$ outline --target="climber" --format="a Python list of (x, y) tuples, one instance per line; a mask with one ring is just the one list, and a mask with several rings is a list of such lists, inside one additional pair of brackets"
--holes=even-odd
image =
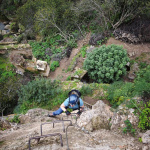
[(75, 90), (71, 90), (68, 94), (68, 98), (61, 104), (60, 108), (52, 113), (48, 114), (48, 117), (55, 117), (55, 116), (60, 114), (64, 111), (68, 117), (68, 115), (71, 115), (71, 113), (66, 109), (69, 108), (73, 110), (78, 110), (77, 115), (80, 116), (84, 109), (84, 105), (83, 100), (79, 97), (81, 97), (81, 93), (77, 90), (73, 89)]

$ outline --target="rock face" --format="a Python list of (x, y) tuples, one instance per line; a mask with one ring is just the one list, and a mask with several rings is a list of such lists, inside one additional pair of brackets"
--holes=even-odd
[(142, 142), (146, 144), (149, 144), (150, 146), (150, 130), (149, 130), (145, 132), (142, 137)]
[(116, 29), (116, 31), (115, 29), (113, 33), (115, 37), (115, 39), (123, 41), (129, 43), (139, 43), (140, 42), (140, 38), (133, 34), (127, 31), (122, 30), (120, 29)]
[[(125, 120), (129, 120), (133, 126), (137, 126), (138, 122), (138, 117), (133, 114), (134, 110), (132, 109), (126, 110), (123, 108), (118, 111), (119, 112), (114, 113), (114, 114), (112, 118), (110, 123), (111, 125), (111, 130), (115, 130), (119, 131), (119, 128), (120, 129), (124, 128), (125, 127), (126, 127), (124, 122)], [(123, 131), (121, 130), (120, 130), (121, 133)]]
[[(83, 149), (84, 150), (149, 150), (150, 147), (149, 142), (149, 132), (146, 132), (142, 137), (143, 143), (137, 141), (137, 136), (136, 138), (128, 136), (123, 136), (117, 132), (112, 130), (107, 130), (107, 124), (110, 122), (109, 119), (114, 114), (110, 111), (110, 107), (105, 104), (101, 101), (99, 101), (93, 106), (92, 110), (88, 110), (82, 113), (82, 115), (78, 119), (78, 123), (74, 126), (69, 126), (68, 130), (67, 128), (70, 122), (63, 122), (66, 130), (64, 133), (62, 123), (59, 123), (61, 117), (63, 116), (65, 121), (66, 120), (71, 120), (74, 125), (75, 120), (74, 117), (68, 116), (66, 117), (65, 112), (55, 118), (47, 117), (49, 111), (44, 109), (38, 108), (29, 110), (25, 115), (20, 115), (21, 125), (20, 123), (9, 129), (2, 131), (0, 129), (0, 141), (2, 141), (0, 147), (1, 150), (25, 150), (29, 149), (29, 139), (33, 137), (41, 136), (41, 123), (42, 125), (42, 132), (44, 136), (51, 133), (60, 133), (62, 136), (63, 146), (62, 148), (60, 144), (60, 140), (59, 136), (52, 137), (42, 138), (37, 142), (37, 140), (31, 140), (31, 149), (34, 150), (64, 150), (68, 149), (75, 150)], [(85, 127), (87, 127), (86, 131), (84, 127), (85, 126), (79, 126), (85, 122), (86, 123)], [(68, 145), (66, 145), (66, 131), (68, 139)], [(87, 129), (91, 129), (92, 132), (87, 132)], [(56, 123), (53, 127), (53, 120)]]
[(98, 42), (102, 43), (100, 44), (105, 43), (105, 37), (108, 35), (104, 33), (98, 33), (100, 34), (95, 34), (91, 36), (89, 43), (91, 45), (98, 45)]
[(87, 130), (91, 131), (96, 130), (101, 128), (106, 129), (110, 129), (110, 120), (113, 115), (113, 112), (111, 111), (109, 106), (104, 103), (104, 102), (100, 100), (101, 101), (98, 101), (94, 106), (93, 104), (92, 110), (87, 111), (82, 113), (81, 117), (80, 115), (80, 120), (78, 122), (79, 125), (83, 127)]

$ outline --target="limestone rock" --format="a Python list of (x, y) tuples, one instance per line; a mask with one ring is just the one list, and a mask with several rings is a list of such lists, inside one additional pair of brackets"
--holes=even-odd
[(128, 119), (131, 123), (133, 126), (137, 126), (138, 122), (138, 117), (133, 114), (134, 110), (135, 109), (130, 109), (126, 108), (124, 104), (120, 105), (118, 109), (120, 109), (116, 112), (115, 112), (112, 118), (110, 124), (111, 122), (111, 130), (118, 130), (120, 128), (124, 128), (125, 126), (125, 125), (124, 121)]
[(19, 115), (20, 122), (21, 124), (25, 124), (31, 122), (31, 117), (30, 117), (26, 115), (21, 115), (20, 117)]
[(11, 124), (9, 123), (10, 122), (4, 119), (3, 118), (0, 122), (0, 127), (7, 129), (11, 128)]
[(45, 61), (37, 60), (36, 65), (38, 70), (40, 70), (45, 71), (47, 66), (47, 62)]
[(36, 72), (37, 71), (36, 64), (32, 61), (28, 60), (26, 64), (25, 69), (32, 72)]
[(150, 144), (150, 130), (149, 130), (145, 132), (142, 137), (142, 142), (146, 144)]
[(82, 113), (80, 117), (80, 120), (78, 120), (78, 124), (83, 127), (87, 130), (91, 131), (96, 130), (101, 128), (108, 129), (111, 127), (109, 125), (110, 119), (113, 115), (113, 113), (114, 112), (110, 111), (110, 107), (104, 103), (104, 102), (100, 100), (101, 101), (98, 101), (94, 106), (93, 104), (92, 110), (88, 110), (88, 111)]

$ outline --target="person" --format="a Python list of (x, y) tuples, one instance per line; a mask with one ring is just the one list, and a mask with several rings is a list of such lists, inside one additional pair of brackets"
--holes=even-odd
[(79, 97), (81, 97), (81, 93), (77, 90), (75, 89), (73, 90), (72, 90), (68, 93), (69, 97), (61, 104), (60, 108), (52, 113), (48, 114), (48, 117), (56, 117), (54, 116), (59, 115), (63, 112), (65, 112), (67, 116), (70, 115), (72, 114), (66, 109), (69, 108), (73, 110), (77, 110), (78, 109), (77, 115), (79, 116), (83, 111), (84, 109), (84, 105), (83, 100)]

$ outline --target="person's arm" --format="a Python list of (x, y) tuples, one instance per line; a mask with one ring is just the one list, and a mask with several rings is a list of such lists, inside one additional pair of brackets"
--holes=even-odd
[(63, 102), (60, 107), (65, 113), (67, 111)]
[(84, 108), (84, 103), (81, 107), (80, 105), (80, 111), (83, 112)]

